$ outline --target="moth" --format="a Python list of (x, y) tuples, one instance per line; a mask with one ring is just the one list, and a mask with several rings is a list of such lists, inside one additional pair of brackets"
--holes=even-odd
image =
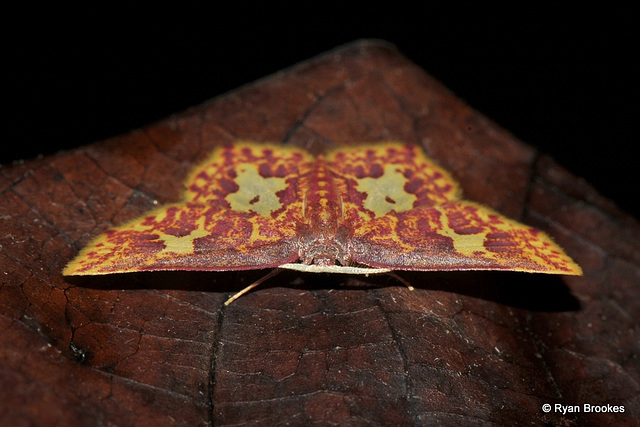
[[(337, 148), (316, 157), (300, 148), (240, 141), (216, 148), (206, 160), (192, 169), (185, 181), (186, 191), (179, 202), (159, 207), (95, 238), (64, 268), (63, 275), (96, 275), (144, 271), (177, 270), (223, 271), (277, 268), (313, 272), (356, 274), (374, 274), (402, 270), (498, 270), (573, 275), (582, 275), (581, 268), (545, 233), (506, 217), (483, 205), (463, 199), (459, 184), (416, 145), (392, 142)], [(235, 295), (226, 304), (257, 285), (259, 281)]]

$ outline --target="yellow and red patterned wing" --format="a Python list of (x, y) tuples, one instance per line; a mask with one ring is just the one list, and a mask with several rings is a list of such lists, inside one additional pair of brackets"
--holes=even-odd
[(251, 143), (237, 143), (216, 149), (209, 158), (193, 170), (185, 182), (187, 189), (181, 202), (161, 207), (99, 236), (80, 252), (76, 258), (68, 264), (63, 273), (67, 275), (89, 275), (139, 271), (176, 270), (202, 270), (214, 271), (268, 268), (294, 261), (299, 257), (296, 243), (296, 224), (300, 221), (303, 199), (299, 178), (310, 170), (313, 158), (303, 150)]
[(403, 270), (503, 270), (576, 275), (582, 274), (580, 267), (545, 233), (517, 222), (479, 204), (462, 200), (459, 186), (448, 172), (438, 166), (414, 145), (388, 143), (379, 145), (336, 150), (328, 154), (327, 160), (333, 173), (338, 191), (342, 194), (345, 222), (351, 225), (353, 233), (350, 256), (353, 261), (375, 267)]

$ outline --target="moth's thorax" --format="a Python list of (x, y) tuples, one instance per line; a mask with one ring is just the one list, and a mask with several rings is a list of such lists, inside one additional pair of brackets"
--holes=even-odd
[(348, 234), (344, 232), (345, 226), (343, 217), (342, 200), (336, 190), (332, 176), (323, 157), (318, 157), (315, 162), (309, 181), (309, 185), (304, 195), (304, 223), (300, 225), (298, 230), (300, 238), (300, 257), (305, 264), (334, 265), (337, 261), (344, 264), (348, 263), (345, 238)]
[(323, 157), (319, 157), (316, 161), (309, 182), (309, 186), (304, 195), (304, 217), (313, 230), (319, 233), (329, 235), (337, 230), (337, 226), (342, 222), (342, 202), (340, 196), (337, 194), (334, 182)]

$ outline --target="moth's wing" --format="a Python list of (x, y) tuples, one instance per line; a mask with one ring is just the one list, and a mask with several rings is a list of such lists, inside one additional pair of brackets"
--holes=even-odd
[(295, 230), (256, 214), (244, 214), (225, 209), (213, 208), (200, 204), (171, 205), (151, 212), (144, 217), (102, 234), (83, 249), (64, 271), (64, 275), (91, 275), (139, 271), (184, 270), (217, 271), (254, 269), (274, 267), (297, 259), (297, 250), (294, 244)]
[(312, 159), (305, 151), (274, 146), (248, 143), (239, 143), (215, 150), (211, 157), (193, 170), (186, 181), (187, 190), (182, 202), (158, 208), (120, 227), (107, 231), (88, 244), (64, 270), (64, 275), (88, 275), (140, 271), (171, 270), (192, 270), (215, 271), (268, 268), (295, 261), (298, 257), (296, 229), (303, 205), (299, 183), (301, 174), (307, 173)]
[(393, 212), (362, 225), (355, 230), (352, 258), (357, 262), (376, 267), (384, 267), (402, 270), (501, 270), (576, 275), (582, 275), (580, 267), (545, 233), (507, 218), (486, 207), (468, 201), (457, 201), (430, 208), (419, 208), (397, 214)]
[(350, 257), (353, 261), (374, 267), (404, 270), (504, 270), (572, 274), (581, 274), (580, 268), (546, 234), (507, 218), (481, 205), (462, 200), (459, 186), (449, 173), (430, 159), (415, 145), (388, 143), (375, 146), (337, 150), (329, 154), (328, 159), (338, 191), (342, 194), (345, 223), (350, 229)]
[(432, 160), (425, 156), (423, 151), (415, 145), (389, 142), (372, 145), (337, 149), (327, 153), (327, 165), (331, 172), (337, 193), (342, 197), (345, 222), (355, 221), (360, 222), (382, 216), (391, 211), (402, 212), (415, 208), (436, 206), (446, 202), (460, 199), (461, 193), (460, 186), (445, 169), (441, 168)]

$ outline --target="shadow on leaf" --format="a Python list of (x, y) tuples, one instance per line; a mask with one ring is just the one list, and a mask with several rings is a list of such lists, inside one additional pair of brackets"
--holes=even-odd
[[(417, 289), (451, 292), (515, 307), (541, 312), (553, 312), (576, 311), (580, 309), (579, 301), (572, 295), (561, 276), (510, 272), (465, 271), (467, 272), (400, 272), (396, 273)], [(68, 282), (81, 287), (106, 290), (112, 289), (125, 290), (145, 289), (194, 291), (201, 292), (236, 292), (265, 276), (271, 270), (252, 270), (248, 271), (216, 272), (179, 271), (132, 273), (85, 277), (68, 277)], [(322, 289), (362, 289), (404, 285), (394, 278), (385, 274), (365, 276), (320, 273), (313, 274), (290, 271), (284, 271), (262, 284), (253, 292), (278, 287), (294, 287), (307, 290)]]

